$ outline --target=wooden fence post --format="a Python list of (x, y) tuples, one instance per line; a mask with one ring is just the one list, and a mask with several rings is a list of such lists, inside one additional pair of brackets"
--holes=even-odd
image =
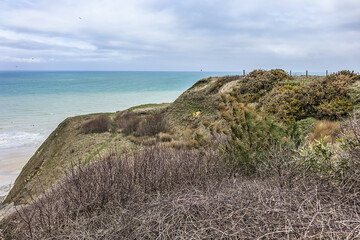
[(306, 70), (306, 77), (308, 77), (308, 70)]
[(243, 76), (245, 76), (245, 70), (243, 70)]

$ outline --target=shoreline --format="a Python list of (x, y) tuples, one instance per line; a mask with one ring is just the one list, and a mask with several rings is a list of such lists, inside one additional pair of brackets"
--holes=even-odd
[[(36, 151), (37, 147), (18, 147), (16, 148), (1, 149), (0, 156), (0, 188), (6, 185), (13, 184), (24, 166)], [(1, 194), (1, 188), (0, 191)]]

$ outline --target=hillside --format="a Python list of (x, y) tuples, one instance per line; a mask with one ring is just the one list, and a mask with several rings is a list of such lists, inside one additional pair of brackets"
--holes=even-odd
[[(4, 203), (17, 202), (25, 203), (36, 197), (53, 184), (70, 172), (73, 166), (87, 164), (107, 155), (112, 151), (132, 151), (144, 145), (151, 145), (159, 141), (166, 145), (178, 148), (184, 146), (195, 147), (204, 142), (203, 138), (210, 139), (209, 132), (202, 122), (216, 123), (221, 117), (217, 109), (218, 105), (221, 101), (220, 92), (230, 92), (235, 82), (235, 86), (239, 77), (230, 79), (233, 83), (229, 84), (224, 81), (227, 77), (219, 78), (215, 77), (201, 80), (183, 94), (173, 104), (149, 104), (135, 107), (117, 113), (95, 114), (67, 118), (55, 129), (23, 168), (12, 189)], [(167, 121), (167, 130), (160, 133), (143, 134), (139, 135), (135, 133), (124, 134), (118, 122), (127, 118), (138, 119), (159, 113)], [(86, 134), (82, 132), (82, 125), (102, 115), (106, 115), (109, 120), (109, 125), (104, 131)], [(221, 91), (222, 84), (226, 85)]]
[[(226, 205), (228, 213), (235, 217), (246, 213), (235, 207), (265, 198), (264, 209), (249, 213), (249, 221), (253, 224), (259, 223), (256, 214), (269, 221), (275, 216), (262, 215), (266, 208), (277, 209), (271, 199), (279, 192), (280, 204), (291, 216), (280, 216), (295, 224), (297, 218), (305, 219), (300, 227), (292, 233), (291, 237), (304, 237), (304, 230), (314, 214), (312, 204), (327, 192), (335, 193), (340, 183), (343, 190), (354, 191), (359, 181), (350, 176), (358, 173), (358, 162), (351, 156), (357, 156), (357, 141), (350, 137), (357, 134), (356, 129), (348, 124), (357, 124), (356, 120), (347, 120), (349, 113), (358, 108), (360, 101), (359, 87), (360, 76), (349, 71), (342, 71), (326, 77), (310, 76), (291, 76), (280, 69), (267, 71), (257, 69), (245, 76), (212, 77), (200, 80), (170, 104), (150, 104), (131, 108), (122, 112), (78, 116), (64, 120), (40, 147), (22, 170), (4, 203), (39, 203), (28, 207), (40, 219), (45, 217), (34, 212), (52, 209), (56, 221), (73, 221), (86, 222), (95, 214), (106, 225), (99, 236), (109, 239), (123, 238), (128, 234), (133, 234), (131, 238), (151, 238), (159, 236), (160, 232), (153, 232), (155, 219), (149, 219), (152, 213), (144, 210), (153, 206), (159, 207), (159, 214), (164, 214), (175, 206), (176, 219), (162, 219), (172, 226), (166, 238), (176, 237), (176, 221), (180, 221), (177, 229), (184, 234), (186, 228), (182, 221), (182, 214), (190, 214), (195, 219), (205, 224), (210, 221), (220, 232), (212, 233), (205, 230), (200, 235), (206, 238), (218, 237), (221, 231), (226, 231), (225, 236), (239, 236), (237, 232), (208, 219), (210, 209)], [(123, 218), (132, 221), (137, 233), (123, 222), (123, 230), (110, 237), (109, 231), (119, 231), (111, 221), (122, 217), (113, 213), (124, 210)], [(303, 211), (309, 218), (296, 214), (297, 202), (305, 201), (304, 197), (310, 199), (308, 209)], [(195, 198), (196, 211), (190, 208), (182, 213), (182, 202), (176, 202), (176, 198), (183, 198), (187, 205)], [(337, 194), (324, 201), (324, 207), (333, 212)], [(347, 209), (339, 215), (329, 214), (326, 218), (341, 219), (354, 214)], [(5, 224), (15, 232), (20, 230), (14, 224), (17, 218), (14, 214)], [(264, 234), (270, 238), (278, 236), (268, 232), (277, 232), (275, 221)], [(242, 231), (249, 239), (257, 235), (253, 228)], [(44, 226), (34, 226), (42, 237), (54, 236), (40, 231)], [(241, 199), (236, 196), (235, 191), (243, 192), (250, 197)], [(135, 221), (138, 211), (144, 211), (143, 220)], [(319, 186), (320, 196), (314, 196), (312, 186)], [(80, 224), (78, 231), (92, 232)], [(308, 229), (307, 234), (317, 234), (317, 229)], [(219, 210), (218, 218), (226, 218), (224, 212)], [(349, 236), (339, 230), (337, 237)], [(258, 189), (258, 193), (251, 194), (249, 188)], [(71, 236), (71, 229), (66, 226), (64, 231)], [(220, 185), (224, 187), (221, 192), (214, 192)], [(98, 239), (94, 234), (83, 238)], [(103, 220), (108, 216), (115, 215), (114, 219)], [(146, 236), (146, 223), (151, 234)], [(69, 209), (61, 213), (54, 209)], [(334, 223), (333, 229), (342, 228)], [(101, 208), (111, 212), (106, 215)], [(72, 216), (66, 213), (71, 211), (76, 215)], [(331, 236), (331, 230), (323, 236)], [(292, 193), (291, 197), (287, 197), (287, 191)], [(336, 143), (336, 139), (341, 139), (340, 144)], [(191, 195), (197, 191), (200, 195)], [(226, 195), (230, 202), (226, 203)]]
[[(71, 171), (72, 167), (79, 164), (87, 164), (107, 155), (112, 151), (131, 151), (144, 145), (151, 145), (158, 142), (177, 148), (184, 146), (192, 148), (210, 143), (214, 132), (225, 132), (232, 123), (224, 119), (224, 111), (218, 107), (224, 103), (224, 96), (231, 96), (234, 90), (242, 94), (240, 101), (246, 104), (255, 105), (261, 114), (265, 112), (276, 116), (280, 124), (299, 121), (306, 118), (327, 119), (333, 120), (347, 113), (359, 103), (359, 76), (345, 71), (329, 77), (292, 77), (279, 70), (264, 71), (256, 70), (245, 76), (212, 77), (200, 80), (180, 96), (177, 100), (170, 104), (151, 104), (131, 108), (125, 111), (105, 114), (109, 121), (109, 126), (104, 130), (97, 133), (83, 134), (82, 127), (85, 123), (104, 114), (94, 114), (69, 118), (63, 121), (40, 147), (24, 167), (4, 203), (14, 202), (26, 202), (35, 197)], [(166, 123), (166, 128), (154, 133), (137, 134), (132, 132), (124, 134), (118, 123), (126, 118), (142, 118), (159, 113)], [(312, 100), (309, 96), (313, 96)]]

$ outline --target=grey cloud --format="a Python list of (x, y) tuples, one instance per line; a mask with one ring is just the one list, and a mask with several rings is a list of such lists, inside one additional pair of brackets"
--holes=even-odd
[(114, 68), (121, 70), (193, 70), (205, 68), (216, 70), (238, 68), (238, 66), (260, 68), (273, 66), (282, 67), (304, 67), (308, 65), (314, 68), (323, 68), (328, 65), (335, 66), (337, 61), (339, 67), (345, 64), (351, 69), (360, 65), (357, 57), (360, 53), (359, 43), (360, 29), (358, 18), (360, 14), (360, 3), (349, 0), (278, 0), (274, 1), (260, 0), (247, 1), (229, 0), (190, 1), (158, 0), (110, 1), (81, 0), (75, 1), (69, 0), (49, 1), (51, 0), (15, 1), (6, 0), (0, 3), (0, 31), (4, 30), (8, 38), (0, 38), (0, 44), (7, 49), (2, 52), (10, 58), (21, 58), (36, 54), (45, 59), (56, 58), (54, 62), (39, 63), (36, 67), (43, 68), (86, 68), (86, 61), (89, 68), (105, 69)]

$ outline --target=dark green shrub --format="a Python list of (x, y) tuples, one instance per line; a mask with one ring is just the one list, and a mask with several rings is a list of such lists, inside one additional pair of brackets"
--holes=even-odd
[(274, 143), (279, 143), (286, 134), (286, 129), (283, 128), (275, 123), (272, 118), (259, 115), (255, 109), (242, 103), (242, 99), (241, 96), (236, 97), (232, 96), (225, 101), (227, 107), (222, 113), (223, 118), (227, 121), (230, 127), (230, 133), (229, 131), (230, 139), (229, 144), (225, 145), (223, 149), (225, 154), (235, 161), (238, 169), (244, 174), (249, 176), (255, 174), (257, 171), (259, 166), (263, 164), (267, 159), (267, 153), (270, 146)]
[(266, 112), (273, 114), (279, 119), (285, 122), (293, 122), (310, 117), (315, 117), (321, 119), (327, 119), (334, 120), (347, 114), (353, 107), (354, 103), (348, 94), (349, 86), (359, 79), (359, 75), (353, 73), (348, 71), (342, 71), (319, 80), (306, 83), (302, 85), (279, 85), (273, 88), (272, 91), (260, 99), (260, 104)]
[(280, 69), (276, 69), (268, 71), (262, 70), (255, 70), (251, 72), (246, 76), (242, 79), (240, 81), (241, 84), (239, 90), (240, 93), (245, 95), (246, 101), (252, 102), (256, 101), (270, 91), (280, 82), (291, 78), (293, 78), (284, 71)]
[(283, 85), (285, 86), (280, 86), (274, 89), (268, 94), (260, 100), (260, 103), (266, 111), (268, 113), (275, 115), (279, 120), (290, 123), (293, 123), (301, 119), (308, 117), (313, 111), (311, 104), (308, 104), (308, 100), (305, 95), (302, 87), (289, 85)]

